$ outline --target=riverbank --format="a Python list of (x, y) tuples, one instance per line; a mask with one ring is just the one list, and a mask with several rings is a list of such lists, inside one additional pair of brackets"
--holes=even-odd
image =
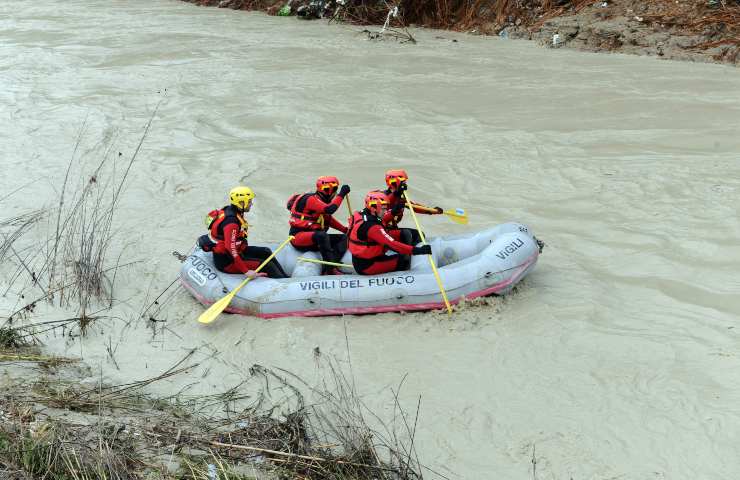
[(697, 0), (687, 1), (661, 0), (650, 2), (631, 0), (584, 1), (530, 0), (519, 2), (488, 0), (443, 2), (434, 0), (400, 1), (398, 15), (389, 17), (387, 2), (333, 1), (299, 0), (287, 2), (283, 0), (184, 0), (198, 5), (247, 10), (257, 10), (272, 14), (300, 15), (304, 18), (329, 18), (354, 24), (373, 25), (383, 24), (388, 17), (390, 26), (401, 27), (419, 26), (498, 36), (504, 38), (533, 40), (544, 46), (558, 48), (563, 47), (595, 52), (611, 52), (651, 56), (667, 59), (701, 62), (715, 62), (736, 65), (740, 62), (740, 0)]
[(332, 385), (340, 390), (313, 391), (323, 402), (309, 404), (293, 383), (302, 381), (286, 372), (253, 365), (244, 380), (222, 392), (192, 396), (181, 390), (160, 398), (147, 393), (153, 384), (192, 374), (198, 370), (197, 349), (189, 350), (182, 359), (159, 375), (115, 386), (79, 358), (42, 354), (27, 330), (1, 327), (0, 338), (0, 477), (7, 480), (29, 480), (36, 478), (90, 480), (97, 479), (206, 480), (219, 478), (241, 480), (290, 478), (316, 480), (328, 478), (353, 480), (376, 479), (380, 471), (387, 480), (414, 480), (422, 477), (413, 447), (413, 434), (409, 450), (399, 450), (401, 443), (387, 444), (365, 422), (363, 409), (348, 379), (335, 364), (317, 354), (317, 362), (325, 362), (333, 371)]

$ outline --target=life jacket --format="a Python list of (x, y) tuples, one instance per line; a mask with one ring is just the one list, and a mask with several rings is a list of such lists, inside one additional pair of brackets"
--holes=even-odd
[(216, 249), (220, 246), (220, 250), (225, 250), (224, 227), (229, 224), (236, 223), (240, 225), (240, 231), (237, 240), (238, 244), (247, 240), (249, 224), (238, 211), (236, 207), (232, 205), (228, 205), (222, 209), (213, 211), (208, 214), (207, 219), (210, 218), (208, 239), (213, 243), (210, 250), (203, 248), (202, 243), (206, 243), (202, 237), (198, 240), (204, 250), (211, 251)]
[(292, 227), (303, 230), (326, 230), (325, 223), (324, 214), (314, 212), (306, 211), (306, 206), (309, 199), (315, 193), (305, 193), (301, 194), (293, 194), (288, 200), (286, 207), (291, 213), (289, 224)]
[(381, 222), (375, 216), (364, 214), (364, 212), (355, 211), (350, 219), (348, 227), (349, 231), (348, 240), (349, 238), (349, 251), (355, 257), (366, 259), (370, 259), (382, 256), (386, 251), (386, 247), (369, 239), (368, 234), (369, 228), (374, 225), (381, 225)]
[(207, 230), (208, 228), (209, 233), (201, 235), (197, 240), (197, 244), (203, 251), (208, 252), (212, 252), (218, 242), (210, 236), (210, 228), (213, 223), (218, 217), (221, 211), (222, 210), (212, 210), (206, 215), (205, 219), (205, 223)]

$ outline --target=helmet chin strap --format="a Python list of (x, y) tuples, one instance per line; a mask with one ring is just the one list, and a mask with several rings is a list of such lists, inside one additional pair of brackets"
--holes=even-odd
[(322, 200), (326, 201), (324, 202), (329, 202), (332, 198), (333, 197), (329, 194), (319, 190), (317, 193), (318, 193)]
[(383, 212), (379, 209), (376, 207), (374, 212), (368, 208), (366, 206), (365, 210), (368, 214), (375, 217), (379, 219), (382, 219), (384, 212)]

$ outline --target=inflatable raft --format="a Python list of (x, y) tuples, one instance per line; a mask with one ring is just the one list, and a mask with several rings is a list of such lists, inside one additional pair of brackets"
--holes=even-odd
[[(300, 252), (288, 245), (278, 253), (277, 258), (291, 278), (283, 279), (255, 278), (239, 291), (226, 311), (265, 318), (288, 316), (316, 316), (426, 310), (444, 308), (444, 304), (427, 257), (413, 255), (410, 270), (374, 276), (359, 276), (350, 268), (343, 268), (344, 275), (321, 276), (319, 264), (300, 261), (298, 257), (320, 259), (320, 254), (313, 252)], [(451, 304), (461, 300), (508, 292), (532, 270), (536, 263), (543, 244), (530, 231), (526, 226), (518, 223), (506, 223), (480, 232), (427, 239), (433, 250), (433, 257)], [(244, 276), (222, 273), (215, 268), (211, 254), (196, 247), (183, 263), (180, 274), (183, 286), (206, 306), (220, 299), (244, 280)], [(348, 252), (342, 263), (352, 264), (351, 258)], [(278, 245), (265, 245), (274, 249)]]

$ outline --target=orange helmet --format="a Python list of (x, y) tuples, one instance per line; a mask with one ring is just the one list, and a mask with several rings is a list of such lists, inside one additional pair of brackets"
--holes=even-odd
[(317, 179), (316, 184), (316, 191), (327, 195), (332, 196), (337, 192), (339, 185), (339, 180), (334, 176), (322, 176)]
[(387, 208), (388, 204), (388, 200), (387, 196), (384, 192), (375, 190), (377, 191), (370, 191), (365, 197), (365, 206), (369, 212), (378, 217), (382, 216)]
[(408, 180), (408, 176), (405, 170), (399, 169), (394, 170), (388, 170), (385, 174), (385, 179), (386, 185), (390, 188), (396, 187), (402, 183)]

